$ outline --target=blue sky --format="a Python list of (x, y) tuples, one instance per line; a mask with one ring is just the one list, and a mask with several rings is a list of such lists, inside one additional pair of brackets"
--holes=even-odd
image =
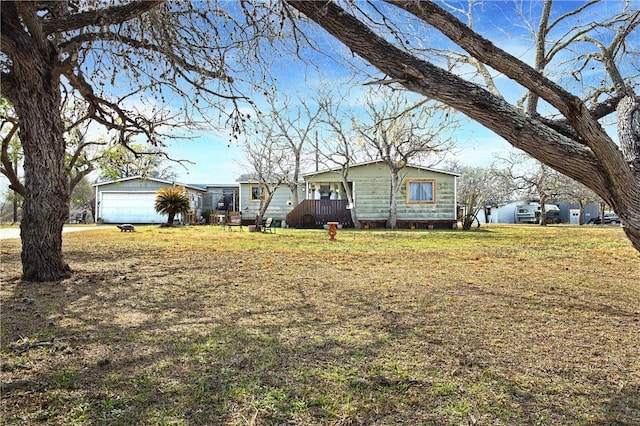
[(174, 165), (173, 169), (178, 175), (176, 180), (183, 183), (200, 184), (234, 184), (239, 175), (245, 172), (242, 165), (244, 158), (240, 145), (234, 144), (228, 144), (226, 136), (211, 132), (207, 132), (193, 140), (181, 141), (171, 144), (168, 149), (173, 159), (189, 160), (195, 164), (185, 164), (187, 170), (180, 165)]
[[(170, 157), (191, 162), (185, 168), (177, 164), (173, 167), (177, 175), (177, 181), (185, 183), (234, 183), (239, 176), (248, 170), (241, 147), (237, 144), (229, 142), (228, 132), (222, 129), (191, 133), (192, 140), (166, 140)], [(303, 63), (285, 55), (275, 58), (273, 73), (278, 78), (278, 86), (292, 98), (299, 96), (312, 96), (321, 78), (332, 83), (340, 81), (347, 72), (334, 57), (348, 54), (347, 49), (333, 40), (327, 39), (322, 41), (322, 47), (329, 49), (329, 55), (306, 57), (309, 62)], [(496, 44), (528, 63), (532, 63), (533, 53), (533, 44), (526, 40), (527, 27), (512, 7), (513, 1), (486, 1), (481, 5), (482, 13), (474, 16), (474, 27)], [(455, 135), (457, 146), (453, 155), (463, 165), (484, 166), (493, 161), (496, 154), (501, 154), (510, 149), (510, 145), (488, 130), (467, 119)], [(503, 77), (497, 76), (496, 80), (506, 98), (512, 101), (522, 94), (522, 90)], [(618, 9), (620, 1), (603, 1), (589, 15), (595, 18), (609, 9)], [(554, 3), (557, 13), (562, 13), (583, 3), (578, 1), (559, 1)], [(446, 43), (429, 32), (430, 43), (445, 48)], [(525, 8), (540, 8), (541, 2), (525, 2)], [(260, 94), (247, 92), (260, 105)], [(361, 84), (372, 79), (361, 76), (357, 83)], [(464, 1), (456, 3), (464, 7), (468, 3)], [(423, 34), (416, 34), (418, 41)], [(352, 99), (359, 98), (355, 93)], [(537, 20), (531, 23), (537, 26)]]
[[(223, 133), (209, 132), (190, 142), (180, 141), (169, 148), (172, 157), (186, 159), (194, 163), (185, 170), (179, 166), (175, 167), (179, 181), (190, 183), (230, 183), (247, 170), (242, 166), (243, 156), (240, 146), (229, 144), (227, 135)], [(474, 28), (499, 46), (530, 64), (533, 62), (534, 49), (533, 44), (528, 38), (530, 29), (513, 8), (513, 2), (501, 1), (486, 1), (481, 7), (483, 12), (474, 17)], [(280, 89), (286, 91), (290, 97), (313, 95), (313, 87), (319, 78), (327, 79), (328, 75), (337, 80), (346, 72), (340, 65), (326, 57), (314, 57), (313, 66), (302, 64), (295, 60), (285, 57), (275, 64)], [(462, 165), (477, 166), (486, 166), (494, 160), (496, 155), (504, 156), (506, 152), (512, 149), (510, 145), (492, 132), (465, 118), (461, 129), (456, 132), (455, 136), (457, 143), (453, 155)], [(496, 81), (504, 96), (512, 103), (523, 94), (522, 89), (503, 77), (496, 76)], [(605, 14), (609, 8), (618, 10), (620, 2), (616, 1), (606, 1), (591, 9), (587, 16), (597, 19), (601, 13)], [(559, 1), (554, 3), (555, 17), (584, 3), (576, 1)], [(541, 2), (523, 2), (525, 12), (541, 8)], [(332, 41), (326, 41), (333, 48), (345, 53), (344, 47), (338, 46)], [(531, 25), (534, 29), (537, 24), (537, 18), (531, 21)], [(466, 7), (466, 1), (458, 3)], [(428, 37), (439, 37), (430, 33)], [(361, 78), (360, 83), (364, 82), (367, 78)], [(433, 38), (429, 43), (434, 44)], [(255, 100), (260, 103), (258, 96)]]
[[(168, 151), (172, 157), (187, 160), (194, 164), (185, 165), (186, 169), (179, 165), (174, 166), (178, 181), (186, 183), (233, 183), (241, 174), (246, 173), (248, 166), (245, 161), (241, 146), (236, 143), (230, 143), (228, 134), (223, 131), (213, 130), (209, 132), (202, 132), (195, 139), (188, 141), (180, 140), (170, 144)], [(314, 54), (311, 60), (305, 63), (290, 57), (282, 57), (274, 63), (272, 70), (278, 81), (278, 88), (287, 96), (292, 99), (298, 96), (310, 98), (316, 94), (317, 88), (320, 84), (339, 85), (350, 72), (341, 66), (339, 59), (331, 58), (349, 54), (346, 48), (332, 39), (322, 39), (323, 48), (327, 48), (329, 55), (321, 56)], [(495, 155), (509, 148), (508, 144), (490, 131), (467, 120), (456, 134), (457, 145), (455, 156), (462, 164), (476, 166), (487, 165), (493, 160)], [(371, 81), (372, 77), (358, 76), (347, 103), (351, 102), (353, 110), (359, 107), (358, 103), (367, 87), (362, 84)], [(253, 99), (259, 105), (265, 105), (260, 93), (255, 93)], [(370, 73), (377, 72), (364, 63), (359, 65), (367, 68)], [(312, 30), (321, 33), (317, 28)]]
[[(194, 164), (185, 164), (185, 167), (175, 164), (173, 168), (177, 175), (176, 181), (184, 183), (192, 183), (222, 184), (235, 183), (237, 178), (248, 171), (246, 161), (240, 145), (236, 143), (229, 143), (227, 135), (215, 131), (205, 132), (191, 140), (180, 140), (169, 144), (167, 150), (172, 158), (177, 159), (187, 160)], [(458, 160), (461, 164), (471, 166), (485, 166), (491, 163), (497, 155), (510, 150), (511, 146), (504, 140), (485, 128), (467, 120), (456, 134), (456, 147), (451, 156)]]

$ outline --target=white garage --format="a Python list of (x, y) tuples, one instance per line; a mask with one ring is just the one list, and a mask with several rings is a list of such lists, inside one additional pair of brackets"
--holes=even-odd
[(101, 202), (102, 208), (98, 216), (102, 218), (103, 223), (162, 223), (167, 221), (166, 215), (160, 215), (155, 211), (154, 206), (156, 194), (155, 192), (146, 193), (142, 192), (101, 192)]
[[(96, 192), (96, 215), (98, 222), (107, 223), (114, 223), (159, 224), (167, 221), (167, 216), (158, 214), (155, 210), (155, 198), (159, 189), (169, 187), (177, 183), (146, 177), (135, 176), (112, 181), (95, 184)], [(201, 212), (202, 202), (202, 195), (207, 190), (193, 185), (176, 184), (185, 187), (190, 199), (192, 212), (199, 216)]]

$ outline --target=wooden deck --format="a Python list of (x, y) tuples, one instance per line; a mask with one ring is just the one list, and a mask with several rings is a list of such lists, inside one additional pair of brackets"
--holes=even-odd
[(286, 217), (287, 226), (294, 228), (320, 228), (329, 221), (338, 222), (345, 227), (354, 227), (351, 218), (350, 211), (346, 208), (348, 204), (347, 200), (304, 200), (293, 209)]

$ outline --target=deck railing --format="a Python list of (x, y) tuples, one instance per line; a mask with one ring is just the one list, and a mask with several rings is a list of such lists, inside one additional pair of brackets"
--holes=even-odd
[(304, 200), (294, 208), (286, 217), (287, 226), (294, 228), (318, 228), (330, 221), (337, 222), (346, 227), (353, 227), (350, 212), (347, 208), (348, 203), (347, 200)]

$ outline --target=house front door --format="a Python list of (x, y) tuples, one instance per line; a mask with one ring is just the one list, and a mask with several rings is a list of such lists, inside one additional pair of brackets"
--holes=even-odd
[(330, 199), (331, 193), (331, 189), (330, 185), (320, 185), (320, 199), (322, 200), (326, 200)]

